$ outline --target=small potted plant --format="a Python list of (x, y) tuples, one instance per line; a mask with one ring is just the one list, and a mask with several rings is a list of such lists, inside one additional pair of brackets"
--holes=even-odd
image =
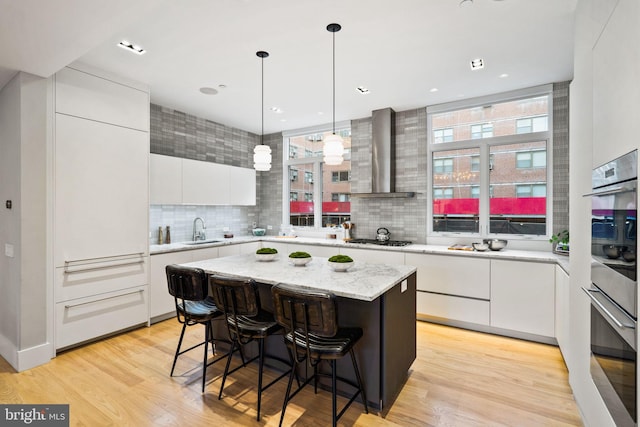
[(355, 263), (352, 258), (346, 255), (334, 255), (328, 259), (328, 265), (335, 271), (341, 272), (346, 271)]
[(297, 251), (289, 254), (289, 261), (295, 266), (303, 266), (310, 262), (312, 258), (310, 254), (306, 252), (301, 251)]
[(268, 248), (264, 247), (266, 248), (261, 248), (256, 251), (256, 259), (259, 261), (270, 261), (274, 259), (277, 255), (278, 251), (274, 248)]
[(553, 252), (560, 254), (569, 255), (569, 231), (565, 229), (551, 236), (549, 242), (553, 244)]

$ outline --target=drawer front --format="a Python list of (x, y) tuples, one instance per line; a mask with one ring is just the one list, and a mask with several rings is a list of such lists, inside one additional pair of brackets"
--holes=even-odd
[(56, 268), (55, 279), (55, 301), (60, 302), (102, 294), (148, 284), (148, 257), (123, 258), (109, 262), (77, 265)]
[(467, 298), (436, 294), (417, 291), (417, 313), (451, 320), (455, 320), (485, 325), (489, 325), (490, 319), (490, 302)]
[(147, 285), (121, 291), (108, 293), (88, 298), (83, 298), (56, 304), (56, 349), (67, 347), (130, 327), (148, 322), (148, 292)]

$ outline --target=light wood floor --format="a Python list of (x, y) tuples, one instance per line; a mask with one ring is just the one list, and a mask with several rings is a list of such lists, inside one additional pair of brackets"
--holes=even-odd
[[(217, 400), (223, 366), (219, 363), (211, 367), (205, 394), (200, 393), (201, 351), (195, 350), (181, 357), (176, 368), (177, 377), (168, 377), (179, 332), (179, 323), (172, 319), (63, 353), (47, 364), (18, 374), (0, 357), (0, 403), (70, 403), (70, 425), (75, 426), (239, 426), (278, 425), (286, 379), (263, 393), (262, 422), (255, 421), (255, 365), (240, 370), (227, 380), (223, 400)], [(462, 330), (418, 321), (418, 357), (399, 397), (384, 418), (375, 414), (363, 414), (363, 406), (355, 402), (340, 420), (340, 425), (377, 426), (575, 426), (582, 425), (568, 382), (566, 369), (557, 347)], [(331, 400), (329, 392), (321, 391), (315, 396), (308, 386), (287, 407), (285, 425), (306, 426), (330, 425)], [(188, 337), (193, 343), (201, 338), (204, 330), (197, 326), (189, 328)]]

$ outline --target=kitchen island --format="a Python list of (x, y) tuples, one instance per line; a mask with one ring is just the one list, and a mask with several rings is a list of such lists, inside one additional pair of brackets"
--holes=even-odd
[[(355, 326), (363, 328), (364, 336), (354, 348), (364, 382), (369, 405), (383, 413), (390, 407), (405, 381), (410, 367), (416, 356), (416, 268), (411, 266), (360, 262), (356, 260), (355, 265), (345, 272), (334, 272), (327, 263), (327, 258), (314, 257), (308, 265), (299, 267), (289, 264), (287, 255), (279, 254), (273, 261), (265, 262), (257, 261), (253, 254), (245, 254), (182, 264), (186, 266), (200, 268), (211, 274), (219, 274), (228, 276), (252, 278), (258, 282), (262, 305), (268, 310), (272, 309), (270, 287), (279, 283), (331, 292), (337, 296), (338, 320), (341, 326)], [(340, 375), (355, 380), (349, 360), (341, 360), (337, 362)], [(282, 341), (271, 339), (269, 346), (284, 352)]]

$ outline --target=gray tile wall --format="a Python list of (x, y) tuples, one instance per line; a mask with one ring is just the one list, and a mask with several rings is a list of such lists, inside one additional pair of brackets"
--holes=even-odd
[[(253, 164), (253, 148), (260, 141), (259, 136), (245, 131), (220, 124), (151, 103), (151, 153), (251, 168)], [(234, 235), (248, 235), (254, 223), (261, 225), (259, 206), (264, 205), (270, 207), (276, 203), (269, 199), (276, 196), (281, 201), (281, 155), (275, 149), (272, 155), (275, 161), (271, 172), (257, 172), (257, 206), (198, 206), (176, 205), (151, 205), (150, 210), (150, 244), (156, 244), (158, 237), (158, 226), (166, 230), (166, 226), (170, 226), (172, 242), (191, 240), (192, 236), (193, 221), (197, 217), (202, 217), (207, 225), (207, 238), (222, 238), (224, 228), (228, 227)], [(271, 175), (280, 178), (279, 194), (272, 195), (262, 189), (266, 188), (273, 188)], [(264, 137), (265, 144), (273, 140), (282, 145), (282, 138), (279, 134)], [(267, 174), (268, 178), (263, 181), (262, 174)]]
[(554, 119), (553, 130), (553, 232), (556, 233), (562, 230), (569, 230), (569, 92), (570, 82), (563, 82), (553, 84), (553, 115)]

